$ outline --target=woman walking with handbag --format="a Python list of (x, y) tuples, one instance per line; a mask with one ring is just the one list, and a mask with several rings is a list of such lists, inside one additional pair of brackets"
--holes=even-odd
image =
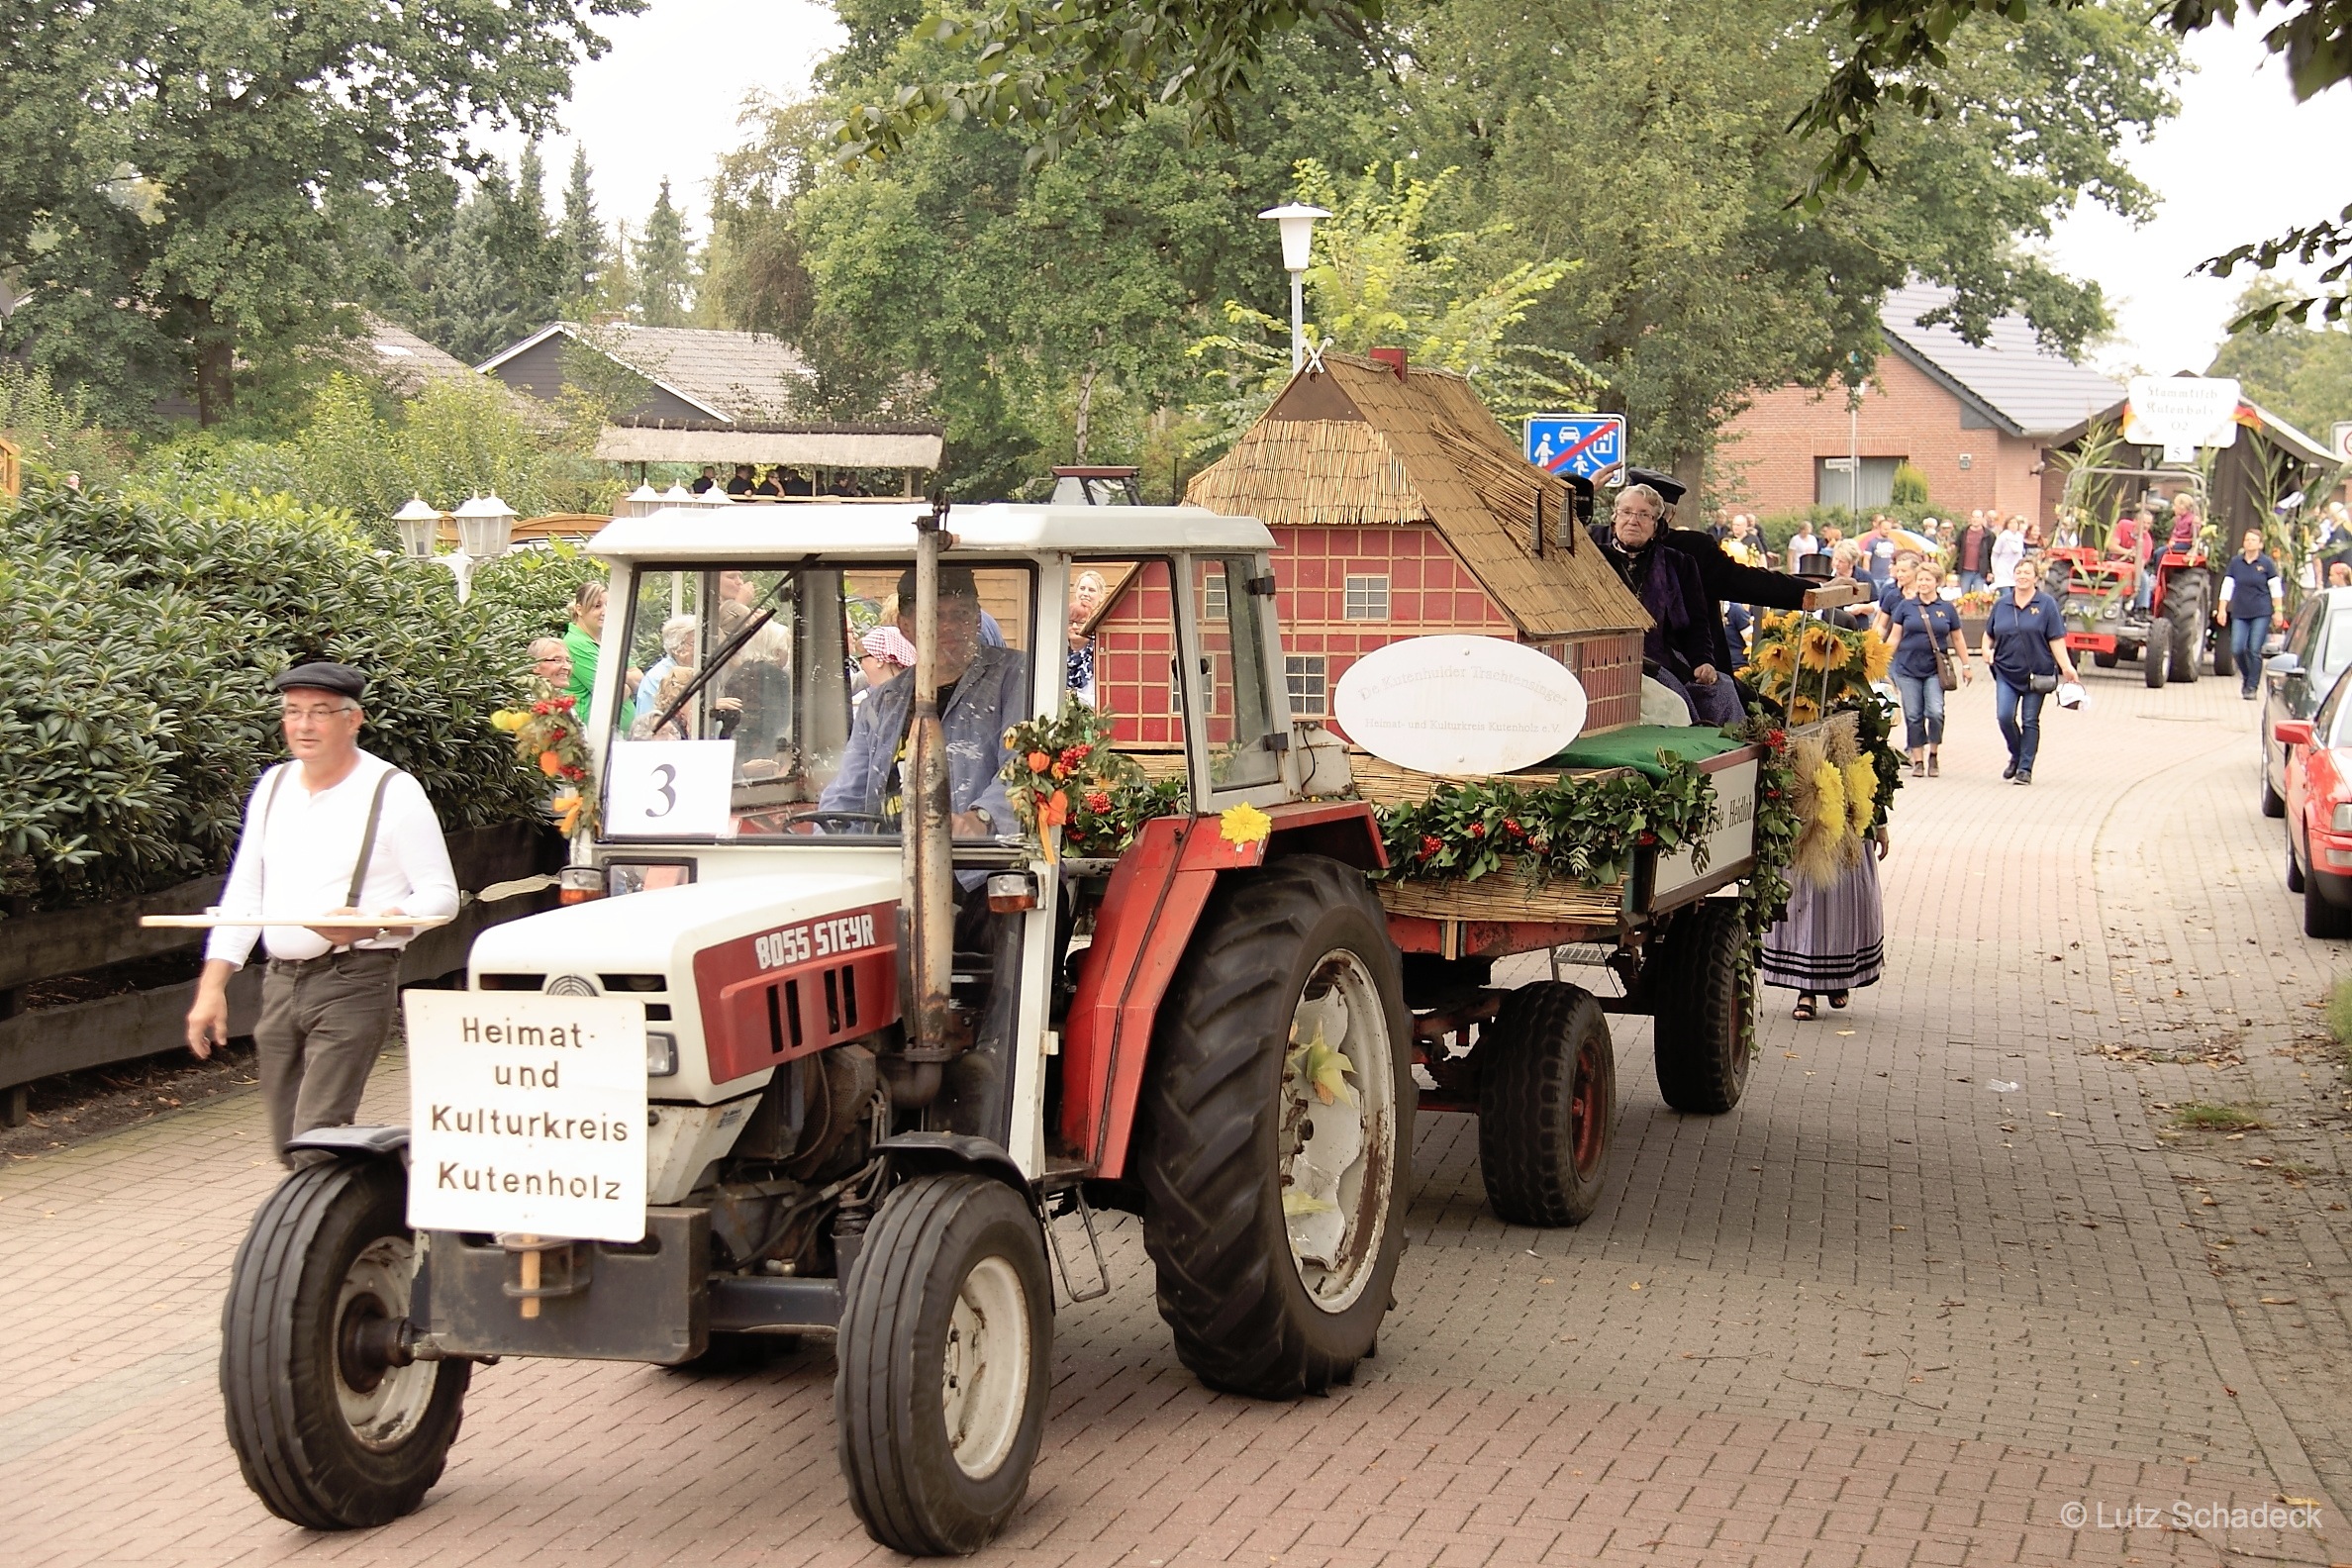
[(1914, 567), (1906, 597), (1894, 602), (1887, 614), (1893, 641), (1891, 672), (1900, 693), (1906, 721), (1907, 747), (1914, 778), (1937, 776), (1945, 717), (1945, 693), (1974, 678), (1957, 609), (1940, 597), (1941, 570), (1933, 561), (1921, 561)]
[(2010, 753), (2003, 776), (2019, 785), (2030, 785), (2040, 737), (2040, 717), (2045, 697), (2057, 689), (2062, 671), (2068, 682), (2080, 682), (2066, 645), (2063, 614), (2053, 597), (2039, 591), (2039, 568), (2032, 559), (2016, 561), (2012, 571), (2013, 592), (1995, 600), (1985, 633), (1986, 655), (1996, 680), (1997, 719)]

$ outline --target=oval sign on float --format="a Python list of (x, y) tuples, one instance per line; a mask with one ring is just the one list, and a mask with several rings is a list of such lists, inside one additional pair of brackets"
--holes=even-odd
[(1587, 696), (1577, 678), (1557, 661), (1524, 644), (1483, 637), (1446, 635), (1410, 638), (1381, 647), (1357, 660), (1338, 681), (1333, 714), (1345, 735), (1380, 758), (1413, 771), (1439, 774), (1508, 773), (1542, 762), (1574, 740), (1587, 717)]

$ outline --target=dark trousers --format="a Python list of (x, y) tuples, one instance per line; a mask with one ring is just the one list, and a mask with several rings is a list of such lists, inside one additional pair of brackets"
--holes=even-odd
[(2253, 692), (2258, 688), (2261, 674), (2261, 658), (2269, 620), (2265, 617), (2231, 617), (2229, 625), (2229, 643), (2244, 692)]
[(1996, 674), (1997, 720), (2012, 759), (2021, 771), (2030, 771), (2034, 766), (2040, 735), (2040, 718), (2046, 694), (2011, 684), (2008, 677)]
[(272, 1146), (282, 1164), (293, 1165), (286, 1146), (294, 1134), (319, 1127), (350, 1125), (393, 1019), (400, 954), (396, 951), (350, 950), (302, 961), (270, 960), (263, 980), (261, 1010), (254, 1036)]

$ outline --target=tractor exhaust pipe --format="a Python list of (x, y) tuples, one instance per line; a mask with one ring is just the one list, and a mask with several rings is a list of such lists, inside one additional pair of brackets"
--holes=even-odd
[(916, 661), (907, 757), (903, 767), (904, 800), (903, 842), (904, 869), (901, 1000), (906, 1036), (905, 1062), (916, 1069), (913, 1080), (935, 1094), (940, 1064), (948, 1058), (949, 996), (955, 912), (950, 847), (950, 800), (942, 725), (937, 701), (938, 564), (949, 503), (940, 495), (929, 515), (917, 521)]

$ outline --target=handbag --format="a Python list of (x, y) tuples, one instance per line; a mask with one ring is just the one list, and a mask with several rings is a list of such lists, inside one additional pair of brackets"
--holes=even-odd
[(1939, 644), (1935, 637), (1933, 621), (1922, 611), (1921, 620), (1935, 663), (1937, 680), (1941, 690), (1948, 693), (1959, 689), (1961, 682), (1956, 657), (1947, 639)]
[(2030, 675), (2028, 681), (2028, 690), (2033, 693), (2045, 695), (2056, 691), (2059, 684), (2058, 674), (2054, 671), (2047, 673), (2038, 673)]

